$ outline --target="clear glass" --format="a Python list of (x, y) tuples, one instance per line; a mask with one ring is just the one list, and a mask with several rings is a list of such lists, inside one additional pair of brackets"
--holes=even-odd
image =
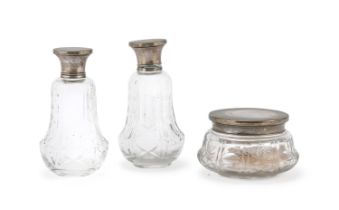
[(287, 131), (278, 134), (245, 136), (220, 133), (212, 130), (209, 130), (205, 136), (204, 142), (202, 147), (198, 153), (198, 158), (201, 164), (207, 168), (224, 176), (251, 177), (271, 176), (288, 170), (292, 168), (297, 163), (299, 156), (294, 146), (291, 134)]
[(108, 148), (108, 143), (100, 133), (97, 121), (96, 103), (95, 86), (91, 79), (87, 78), (79, 79), (65, 79), (61, 78), (54, 81), (52, 88), (52, 104), (50, 125), (46, 137), (41, 141), (40, 146), (42, 157), (48, 168), (58, 175), (69, 175), (80, 176), (89, 175), (100, 167), (105, 158)]
[(184, 142), (184, 135), (177, 126), (172, 104), (172, 90), (170, 77), (164, 72), (154, 74), (143, 74), (135, 73), (131, 76), (129, 84), (129, 99), (127, 119), (125, 126), (120, 135), (120, 147), (125, 157), (136, 166), (141, 167), (162, 167), (170, 165), (172, 161), (178, 157), (182, 149)]

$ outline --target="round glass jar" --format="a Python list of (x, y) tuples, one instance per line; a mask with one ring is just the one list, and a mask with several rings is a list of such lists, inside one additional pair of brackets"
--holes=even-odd
[(203, 166), (223, 176), (250, 177), (272, 176), (290, 169), (298, 162), (299, 155), (294, 146), (292, 136), (285, 128), (285, 124), (288, 120), (288, 114), (278, 111), (265, 109), (245, 108), (236, 108), (234, 109), (228, 109), (218, 110), (210, 112), (209, 117), (213, 123), (213, 127), (206, 134), (202, 147), (198, 153), (198, 159)]

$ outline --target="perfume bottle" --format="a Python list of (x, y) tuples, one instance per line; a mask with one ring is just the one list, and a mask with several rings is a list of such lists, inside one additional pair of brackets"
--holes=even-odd
[(65, 176), (82, 176), (89, 175), (100, 167), (105, 158), (108, 148), (108, 143), (101, 134), (97, 122), (96, 103), (95, 86), (92, 80), (86, 77), (85, 72), (85, 65), (87, 57), (92, 53), (92, 49), (86, 48), (57, 48), (53, 51), (60, 59), (62, 68), (61, 77), (55, 80), (52, 85), (52, 101), (50, 125), (46, 136), (40, 143), (41, 153), (44, 161), (48, 168), (58, 175)]
[(128, 44), (134, 49), (138, 62), (137, 72), (132, 75), (129, 82), (129, 91), (128, 112), (125, 126), (120, 135), (120, 147), (125, 157), (137, 167), (150, 168), (164, 167), (170, 165), (179, 155), (182, 149), (184, 142), (184, 135), (177, 126), (172, 103), (172, 93), (171, 80), (168, 74), (162, 71), (161, 60), (161, 51), (166, 42), (164, 39), (145, 40), (133, 41)]

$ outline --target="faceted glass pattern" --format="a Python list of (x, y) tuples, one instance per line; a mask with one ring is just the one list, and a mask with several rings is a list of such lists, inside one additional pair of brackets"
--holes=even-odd
[(100, 133), (97, 121), (95, 88), (94, 83), (89, 78), (75, 79), (68, 79), (60, 78), (55, 81), (52, 86), (52, 106), (50, 126), (46, 137), (41, 141), (40, 145), (42, 157), (48, 168), (59, 175), (69, 175), (82, 176), (90, 174), (99, 168), (104, 160), (108, 149), (108, 143)]
[(177, 126), (175, 119), (172, 102), (172, 90), (170, 77), (164, 72), (153, 74), (144, 74), (134, 73), (131, 78), (129, 84), (129, 98), (128, 111), (126, 124), (120, 135), (120, 147), (125, 157), (135, 165), (139, 167), (162, 167), (170, 165), (172, 161), (178, 157), (184, 144), (184, 135)]
[(205, 136), (204, 142), (202, 147), (198, 153), (198, 159), (203, 166), (224, 176), (252, 177), (269, 176), (291, 169), (298, 161), (299, 156), (294, 147), (291, 134), (287, 131), (282, 133), (266, 135), (237, 135), (220, 133), (212, 130), (209, 130)]

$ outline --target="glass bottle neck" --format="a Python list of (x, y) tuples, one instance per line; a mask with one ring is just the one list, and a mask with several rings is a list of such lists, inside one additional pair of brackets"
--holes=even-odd
[(86, 77), (64, 77), (60, 76), (62, 77), (58, 78), (64, 82), (69, 83), (73, 83), (82, 82), (86, 80), (88, 78)]
[(137, 68), (138, 73), (141, 74), (158, 74), (162, 72), (162, 68), (161, 64), (144, 65), (140, 64), (139, 64)]
[(95, 88), (93, 83), (90, 79), (86, 78), (75, 79), (65, 78), (59, 78), (53, 83), (52, 90), (52, 118), (53, 122), (58, 122), (54, 125), (62, 129), (72, 128), (77, 129), (92, 129), (93, 123), (97, 122), (96, 121), (96, 109)]

